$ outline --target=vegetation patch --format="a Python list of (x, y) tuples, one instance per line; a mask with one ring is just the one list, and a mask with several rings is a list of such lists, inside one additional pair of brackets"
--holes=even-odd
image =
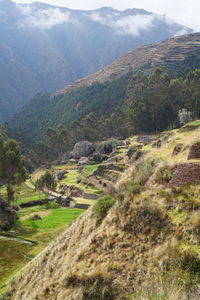
[(22, 221), (23, 224), (31, 228), (43, 229), (47, 229), (54, 228), (70, 224), (73, 220), (77, 218), (84, 210), (67, 208), (62, 208), (60, 209), (52, 210), (50, 214), (42, 219), (43, 220), (33, 220), (30, 218), (27, 220)]
[(88, 165), (84, 167), (85, 174), (88, 176), (92, 174), (94, 170), (96, 170), (98, 168), (99, 164), (94, 164), (96, 165)]
[(106, 216), (110, 208), (114, 205), (115, 201), (111, 196), (107, 195), (99, 199), (96, 204), (95, 204), (93, 208), (94, 216), (95, 216), (97, 220), (97, 224), (100, 224)]
[[(120, 293), (119, 288), (113, 286), (112, 280), (109, 277), (107, 278), (101, 274), (97, 274), (94, 276), (82, 278), (81, 278), (74, 276), (70, 277), (65, 280), (65, 287), (71, 287), (69, 286), (76, 287), (82, 287), (83, 294), (82, 299), (83, 300), (115, 300), (116, 298), (119, 294)], [(123, 299), (125, 298), (121, 298), (119, 299)]]

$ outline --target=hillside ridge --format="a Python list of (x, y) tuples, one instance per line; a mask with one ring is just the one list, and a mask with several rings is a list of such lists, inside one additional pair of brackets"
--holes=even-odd
[[(200, 273), (198, 267), (193, 268), (192, 260), (199, 267), (198, 227), (199, 223), (198, 214), (200, 210), (199, 185), (192, 181), (192, 175), (186, 187), (183, 181), (170, 187), (174, 178), (177, 177), (176, 169), (184, 163), (188, 173), (191, 165), (200, 170), (200, 162), (197, 156), (188, 162), (188, 154), (192, 151), (190, 145), (198, 144), (200, 131), (200, 122), (197, 121), (181, 129), (165, 132), (156, 137), (146, 137), (144, 142), (141, 138), (133, 137), (129, 139), (130, 144), (128, 153), (124, 152), (124, 160), (128, 161), (130, 166), (121, 176), (116, 184), (109, 191), (116, 202), (105, 209), (103, 215), (96, 209), (102, 207), (95, 205), (80, 217), (41, 254), (30, 269), (22, 273), (16, 283), (13, 283), (9, 299), (16, 300), (56, 299), (63, 300), (88, 300), (101, 299), (105, 300), (150, 299), (151, 295), (158, 295), (158, 299), (171, 299), (172, 292), (174, 299), (190, 299), (197, 300), (199, 296), (196, 287), (199, 283)], [(101, 198), (102, 203), (111, 198)], [(185, 174), (179, 174), (179, 179), (183, 178)], [(176, 146), (181, 144), (178, 150), (174, 151)]]
[[(185, 32), (189, 33), (193, 30), (173, 22), (169, 23), (165, 17), (159, 16), (151, 13), (138, 10), (133, 10), (117, 11), (107, 8), (88, 11), (75, 10), (37, 2), (30, 4), (21, 4), (10, 1), (0, 1), (1, 16), (0, 21), (0, 34), (1, 38), (0, 49), (0, 103), (3, 108), (3, 113), (0, 112), (0, 122), (6, 121), (34, 96), (37, 93), (53, 93), (69, 83), (93, 73), (110, 63), (125, 53), (129, 50), (145, 43), (159, 42), (180, 32)], [(134, 22), (139, 24), (134, 32), (131, 26)], [(126, 26), (126, 17), (129, 23)], [(149, 26), (145, 26), (146, 22)]]
[(144, 70), (150, 71), (157, 67), (166, 67), (171, 64), (183, 62), (185, 58), (189, 55), (191, 55), (197, 51), (200, 52), (200, 33), (192, 33), (194, 34), (185, 35), (176, 37), (169, 39), (157, 44), (150, 44), (139, 47), (136, 49), (131, 50), (126, 54), (115, 61), (107, 67), (93, 74), (69, 84), (62, 89), (56, 92), (54, 95), (55, 96), (66, 93), (72, 89), (91, 85), (97, 82), (103, 83), (109, 81), (111, 81), (124, 75), (130, 72), (136, 72), (144, 66)]

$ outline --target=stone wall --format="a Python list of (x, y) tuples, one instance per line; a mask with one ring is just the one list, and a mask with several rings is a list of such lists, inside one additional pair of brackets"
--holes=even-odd
[(188, 159), (188, 160), (193, 159), (200, 159), (200, 143), (194, 143), (196, 144), (192, 144), (189, 150)]
[(169, 186), (177, 186), (191, 184), (200, 184), (200, 163), (185, 163), (178, 165), (169, 184)]

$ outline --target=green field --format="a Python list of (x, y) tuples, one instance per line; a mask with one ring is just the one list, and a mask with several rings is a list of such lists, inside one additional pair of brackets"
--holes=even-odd
[[(49, 205), (41, 205), (33, 207), (20, 209), (18, 212), (19, 218), (15, 226), (10, 233), (12, 237), (7, 237), (0, 235), (0, 295), (1, 293), (1, 287), (9, 280), (24, 266), (45, 248), (46, 248), (53, 239), (67, 228), (84, 210), (69, 208), (63, 208), (51, 209)], [(19, 205), (26, 202), (37, 200), (45, 199), (47, 196), (43, 193), (35, 190), (34, 183), (45, 171), (41, 169), (32, 174), (32, 176), (23, 184), (16, 188), (15, 193), (15, 201), (13, 204)], [(64, 178), (60, 184), (75, 185), (88, 193), (95, 194), (93, 193), (99, 194), (100, 190), (92, 186), (82, 183), (77, 184), (78, 178), (90, 175), (99, 165), (89, 165), (85, 166), (85, 174), (81, 176), (77, 170), (75, 165), (69, 164), (70, 165), (54, 166), (55, 171), (66, 169), (68, 173), (66, 175), (65, 180)], [(94, 200), (79, 198), (77, 203), (94, 204)], [(6, 200), (7, 198), (5, 185), (0, 190), (1, 197)], [(33, 217), (37, 215), (42, 219), (35, 220)], [(36, 243), (28, 243), (23, 240), (24, 239), (35, 242)]]
[(51, 210), (51, 214), (46, 217), (42, 218), (42, 220), (34, 220), (28, 219), (24, 221), (20, 222), (25, 226), (36, 229), (35, 228), (38, 230), (43, 229), (47, 229), (56, 228), (68, 225), (69, 224), (80, 215), (81, 211), (82, 213), (84, 211), (79, 209), (63, 208), (59, 208), (61, 209), (57, 209)]
[[(52, 210), (45, 209), (45, 206), (36, 206), (38, 207), (21, 209), (20, 212), (20, 217), (15, 228), (14, 227), (11, 234), (17, 237), (22, 237), (28, 240), (36, 241), (36, 244), (29, 244), (0, 236), (0, 286), (2, 286), (5, 282), (9, 278), (13, 275), (36, 256), (38, 254), (60, 233), (68, 227), (71, 222), (75, 220), (78, 216), (84, 212), (84, 210), (78, 209), (67, 208), (63, 208)], [(30, 218), (37, 214), (47, 214), (40, 220), (33, 220)]]
[(88, 165), (84, 167), (84, 170), (87, 176), (91, 175), (95, 169), (96, 170), (98, 168), (99, 164), (95, 164), (97, 165)]

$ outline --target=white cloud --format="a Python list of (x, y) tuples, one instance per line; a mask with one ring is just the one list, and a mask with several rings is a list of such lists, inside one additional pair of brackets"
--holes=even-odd
[(77, 24), (78, 21), (71, 17), (70, 13), (61, 11), (59, 8), (52, 8), (35, 10), (31, 7), (27, 5), (28, 6), (19, 6), (19, 9), (21, 13), (24, 17), (23, 22), (19, 24), (22, 26), (26, 26), (33, 27), (44, 29), (50, 29), (55, 26), (61, 24), (66, 23)]
[[(111, 6), (117, 9), (123, 10), (127, 8), (142, 8), (149, 11), (159, 14), (165, 14), (178, 23), (191, 27), (197, 31), (200, 31), (199, 13), (200, 9), (200, 1), (198, 0), (137, 0), (92, 0), (39, 0), (42, 2), (49, 3), (56, 6), (62, 6), (67, 7), (73, 9), (82, 9), (86, 10), (95, 9), (105, 6)], [(30, 3), (36, 0), (14, 0), (15, 2), (22, 3)]]
[(145, 30), (145, 31), (150, 29), (153, 27), (154, 23), (155, 16), (151, 15), (137, 14), (138, 15), (125, 17), (120, 19), (116, 22), (115, 27), (118, 33), (125, 34), (130, 34), (134, 36), (138, 36), (139, 35), (141, 31)]
[(142, 31), (147, 31), (151, 29), (154, 25), (154, 21), (155, 22), (157, 18), (163, 18), (165, 22), (165, 16), (159, 16), (151, 14), (139, 14), (127, 16), (122, 18), (118, 19), (115, 13), (106, 15), (108, 16), (102, 16), (98, 13), (93, 13), (88, 15), (91, 19), (104, 25), (106, 25), (114, 29), (115, 29), (116, 33), (119, 34), (125, 34), (129, 35), (138, 36), (141, 32)]
[(183, 28), (183, 29), (177, 32), (174, 36), (174, 37), (183, 35), (188, 34), (188, 30), (185, 28)]

